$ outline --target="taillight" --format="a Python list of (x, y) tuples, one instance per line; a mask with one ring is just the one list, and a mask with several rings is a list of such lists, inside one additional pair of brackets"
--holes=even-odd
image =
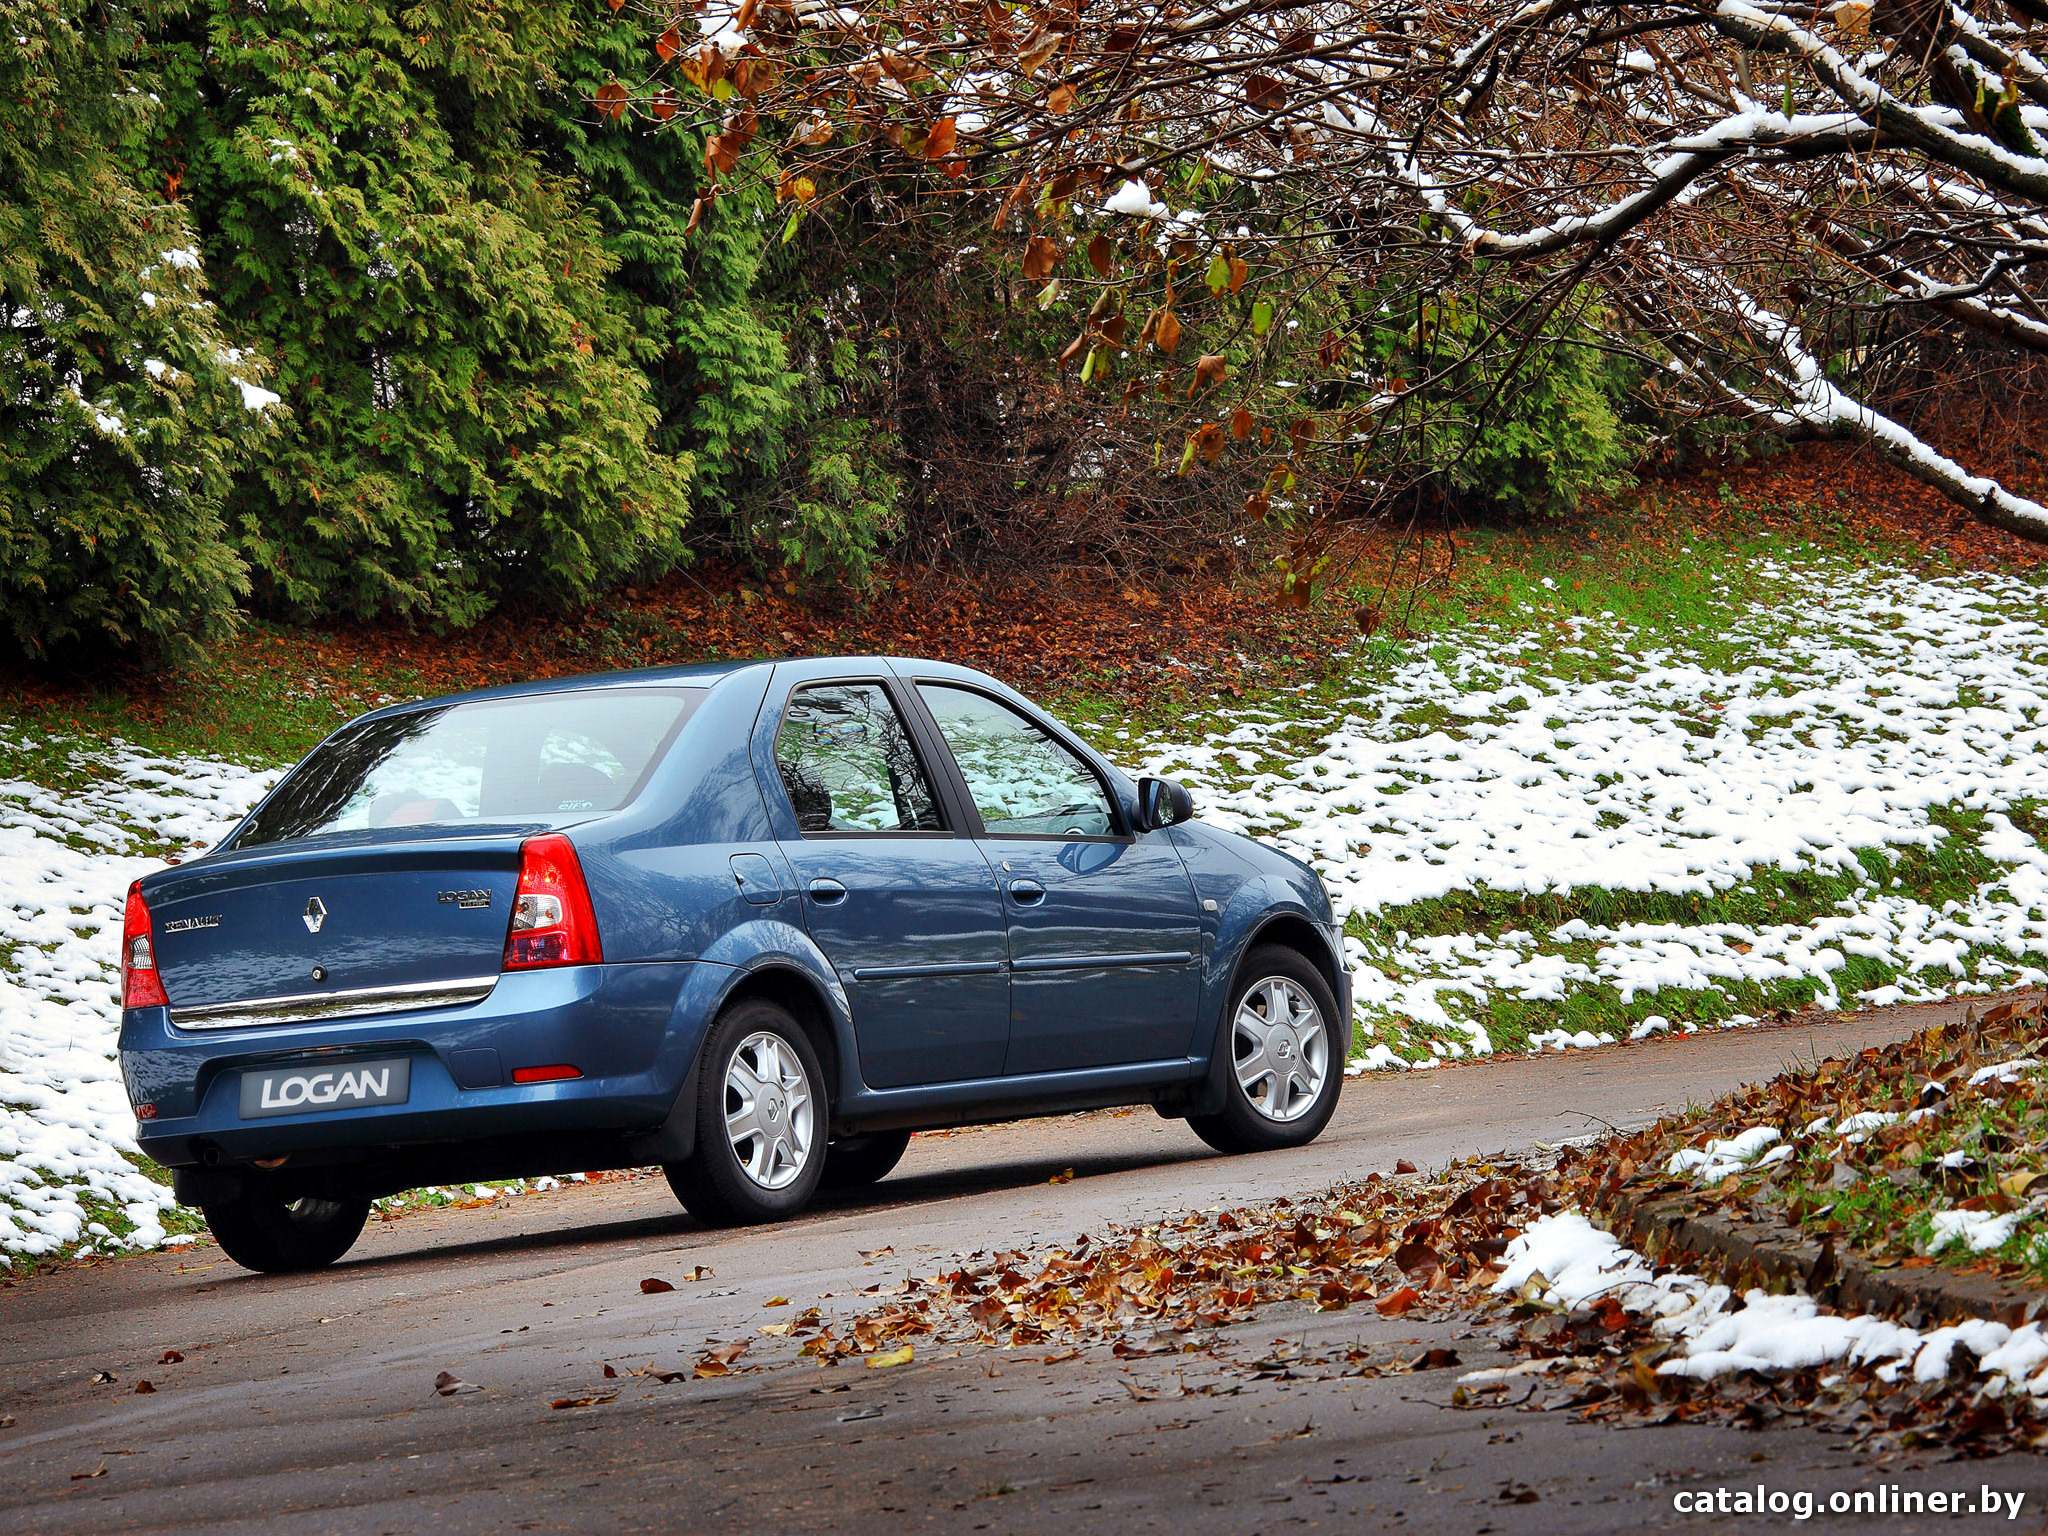
[(127, 1009), (169, 1006), (156, 966), (150, 915), (138, 881), (131, 885), (125, 907), (121, 950), (122, 1006)]
[(505, 971), (600, 962), (602, 957), (599, 935), (589, 895), (575, 850), (565, 836), (550, 834), (526, 840), (521, 847), (521, 864), (502, 965)]

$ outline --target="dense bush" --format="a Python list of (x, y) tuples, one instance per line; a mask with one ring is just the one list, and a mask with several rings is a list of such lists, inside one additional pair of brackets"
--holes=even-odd
[[(1313, 565), (1303, 527), (1410, 492), (1437, 503), (1553, 514), (1614, 483), (1632, 450), (1615, 408), (1629, 381), (1599, 348), (1590, 317), (1495, 327), (1513, 294), (1383, 294), (1323, 283), (1278, 317), (1194, 239), (1138, 236), (1142, 267), (1108, 284), (1085, 249), (1113, 220), (1077, 203), (1050, 259), (1024, 263), (973, 208), (881, 186), (829, 204), (779, 203), (772, 178), (737, 178), (692, 220), (706, 186), (704, 141), (684, 123), (601, 106), (613, 81), (643, 78), (659, 34), (639, 8), (554, 0), (508, 6), (449, 0), (173, 0), (164, 7), (0, 0), (20, 48), (0, 59), (0, 378), (0, 592), (23, 647), (144, 644), (218, 634), (244, 600), (272, 613), (465, 625), (507, 599), (567, 606), (711, 548), (814, 582), (865, 583), (883, 558), (1170, 566), (1283, 546), (1297, 596)], [(1218, 174), (1171, 190), (1217, 228), (1255, 215), (1245, 188)], [(1318, 440), (1323, 489), (1297, 488), (1304, 414), (1343, 428)], [(1112, 306), (1081, 354), (1062, 283)], [(1350, 384), (1331, 382), (1332, 335), (1354, 359)], [(1372, 402), (1397, 381), (1416, 393), (1392, 410)]]
[(32, 658), (106, 645), (144, 647), (221, 633), (246, 587), (242, 563), (227, 538), (222, 508), (237, 458), (262, 427), (256, 363), (233, 355), (199, 279), (194, 234), (160, 186), (144, 186), (124, 150), (152, 131), (153, 78), (141, 64), (142, 38), (132, 21), (76, 0), (0, 0), (0, 230), (0, 594), (10, 639)]
[(260, 448), (229, 501), (263, 603), (297, 613), (418, 614), (464, 624), (510, 593), (574, 602), (608, 582), (680, 556), (690, 459), (655, 442), (660, 422), (634, 299), (611, 280), (618, 263), (578, 182), (550, 167), (534, 140), (563, 105), (551, 92), (580, 35), (567, 6), (290, 0), (253, 12), (231, 0), (211, 0), (162, 43), (171, 118), (154, 154), (160, 170), (181, 176), (223, 313), (274, 364), (273, 386), (293, 408), (287, 427)]
[(1511, 289), (1437, 295), (1420, 307), (1412, 325), (1381, 327), (1376, 334), (1383, 367), (1396, 374), (1425, 378), (1445, 356), (1458, 359), (1436, 387), (1437, 400), (1418, 414), (1424, 423), (1422, 457), (1437, 495), (1468, 510), (1497, 510), (1515, 515), (1558, 516), (1576, 510), (1585, 495), (1617, 489), (1640, 445), (1624, 424), (1621, 411), (1633, 374), (1605, 345), (1597, 308), (1532, 324), (1516, 319), (1526, 294)]

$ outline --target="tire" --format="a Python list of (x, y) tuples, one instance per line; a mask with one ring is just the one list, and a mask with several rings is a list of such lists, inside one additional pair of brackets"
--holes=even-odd
[(205, 1203), (200, 1207), (213, 1236), (227, 1256), (246, 1269), (262, 1273), (290, 1273), (317, 1270), (331, 1265), (351, 1248), (364, 1227), (370, 1208), (369, 1199), (322, 1199), (310, 1197), (289, 1201), (253, 1192), (230, 1201)]
[(868, 1187), (878, 1182), (894, 1169), (906, 1151), (910, 1138), (909, 1131), (887, 1131), (850, 1136), (832, 1141), (828, 1148), (820, 1183), (822, 1189), (845, 1191)]
[[(1218, 1112), (1188, 1116), (1190, 1127), (1209, 1145), (1228, 1154), (1303, 1146), (1319, 1135), (1335, 1111), (1350, 1039), (1349, 1020), (1340, 1020), (1332, 990), (1317, 968), (1295, 950), (1268, 945), (1253, 948), (1240, 966), (1217, 1036), (1223, 1106)], [(1273, 1012), (1276, 1002), (1288, 1008), (1289, 1029), (1262, 1059), (1253, 1027)], [(1311, 1004), (1317, 1017), (1311, 1026), (1302, 1009)], [(1241, 1033), (1240, 1013), (1250, 1014)], [(1320, 1077), (1314, 1070), (1319, 1053)]]
[[(730, 1007), (715, 1023), (705, 1044), (696, 1087), (696, 1146), (689, 1160), (663, 1167), (673, 1190), (689, 1213), (708, 1226), (742, 1225), (778, 1220), (799, 1212), (815, 1193), (825, 1162), (829, 1111), (822, 1068), (807, 1035), (788, 1011), (765, 999), (749, 999)], [(744, 1163), (729, 1126), (729, 1115), (752, 1102), (761, 1113), (744, 1139), (749, 1159)], [(766, 1092), (749, 1092), (749, 1081)], [(741, 1074), (734, 1074), (735, 1059), (740, 1058)]]

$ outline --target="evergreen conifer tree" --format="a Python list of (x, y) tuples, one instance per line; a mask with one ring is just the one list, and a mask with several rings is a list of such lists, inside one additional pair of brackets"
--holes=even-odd
[(161, 170), (185, 178), (226, 316), (274, 361), (275, 387), (295, 403), (290, 422), (236, 487), (230, 509), (263, 602), (287, 612), (425, 616), (465, 624), (509, 594), (573, 603), (607, 583), (681, 558), (691, 460), (662, 446), (635, 303), (610, 280), (617, 262), (576, 177), (546, 164), (547, 115), (560, 109), (560, 68), (580, 34), (571, 5), (532, 0), (509, 6), (454, 0), (281, 0), (257, 10), (225, 0), (204, 0), (194, 22), (165, 38), (174, 122), (156, 151)]
[(277, 409), (252, 360), (231, 349), (206, 294), (198, 248), (173, 184), (142, 180), (131, 156), (152, 127), (158, 83), (141, 65), (145, 10), (76, 0), (0, 0), (0, 597), (10, 638), (31, 658), (123, 647), (155, 648), (219, 634), (231, 623), (245, 575), (224, 527), (222, 507), (235, 466)]

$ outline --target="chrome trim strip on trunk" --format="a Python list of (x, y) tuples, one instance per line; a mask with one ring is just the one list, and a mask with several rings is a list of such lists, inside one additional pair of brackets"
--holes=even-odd
[(306, 1022), (472, 1004), (489, 996), (498, 981), (497, 974), (427, 983), (415, 983), (260, 998), (220, 1004), (170, 1008), (169, 1021), (176, 1028), (192, 1031)]

